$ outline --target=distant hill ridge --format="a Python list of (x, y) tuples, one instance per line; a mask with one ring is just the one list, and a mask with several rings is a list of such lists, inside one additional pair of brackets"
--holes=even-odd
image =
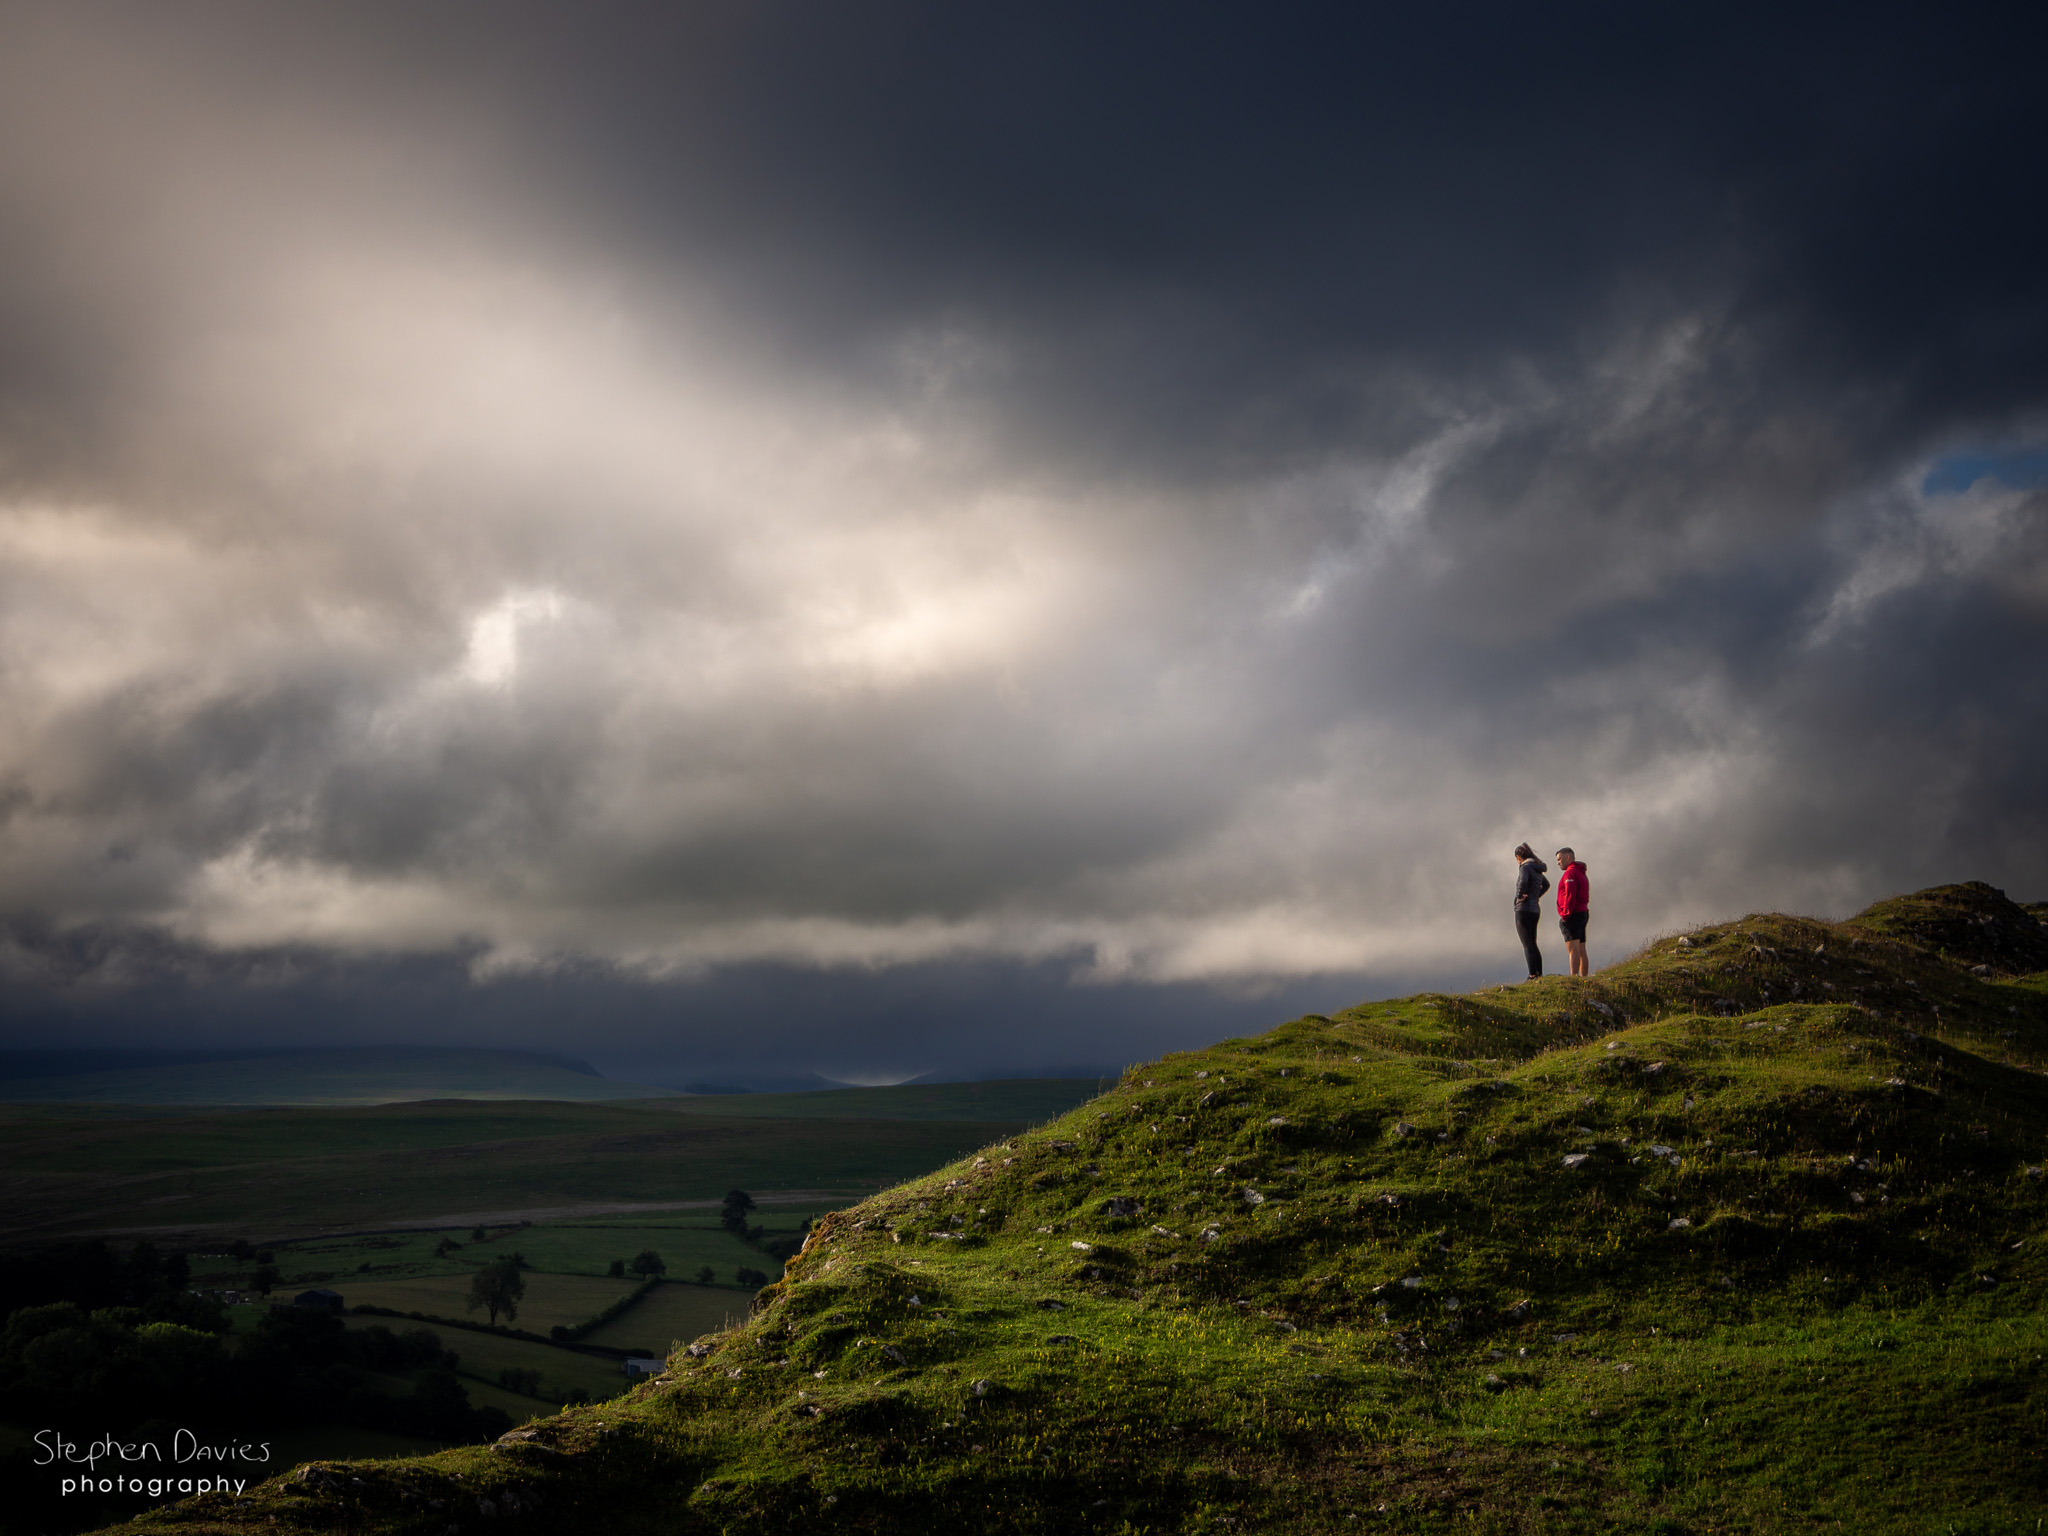
[(0, 1052), (0, 1100), (19, 1103), (113, 1103), (142, 1105), (331, 1104), (389, 1102), (435, 1097), (603, 1099), (663, 1097), (676, 1090), (603, 1078), (587, 1061), (567, 1055), (515, 1050), (371, 1045), (350, 1047), (256, 1048), (227, 1051), (100, 1051)]
[(535, 1423), (492, 1448), (315, 1470), (266, 1484), (244, 1502), (194, 1500), (141, 1522), (193, 1530), (438, 1530), (459, 1512), (688, 1532), (1410, 1531), (2018, 1530), (2048, 1497), (2048, 1182), (2048, 911), (1973, 882), (1880, 902), (1843, 924), (1763, 913), (1662, 938), (1595, 976), (1364, 1004), (1142, 1066), (1073, 1112), (827, 1218), (743, 1326), (699, 1340), (628, 1400)]

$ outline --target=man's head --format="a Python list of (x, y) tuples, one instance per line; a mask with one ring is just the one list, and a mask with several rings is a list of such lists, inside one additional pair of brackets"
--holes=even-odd
[(1556, 851), (1555, 858), (1560, 866), (1566, 866), (1576, 861), (1575, 851), (1569, 847), (1563, 847)]

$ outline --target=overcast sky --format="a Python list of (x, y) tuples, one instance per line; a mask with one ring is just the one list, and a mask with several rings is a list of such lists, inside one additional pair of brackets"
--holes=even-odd
[(1667, 928), (1768, 907), (1840, 916), (1887, 892), (1968, 877), (2048, 896), (2048, 97), (2017, 8), (1296, 7), (683, 4), (0, 4), (0, 864), (10, 1043), (390, 1039), (536, 1043), (643, 1072), (867, 1074), (1120, 1060), (1378, 992), (1514, 977), (1510, 848), (1572, 844), (1590, 865), (1596, 964)]

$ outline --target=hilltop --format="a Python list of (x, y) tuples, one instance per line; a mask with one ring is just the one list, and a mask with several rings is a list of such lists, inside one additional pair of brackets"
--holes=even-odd
[(676, 1348), (669, 1373), (620, 1401), (536, 1422), (497, 1445), (412, 1461), (308, 1467), (235, 1500), (208, 1495), (143, 1518), (187, 1531), (448, 1530), (963, 1531), (1747, 1530), (1839, 1523), (1855, 1531), (2030, 1530), (2048, 1493), (2048, 1319), (2040, 1298), (2048, 1227), (2048, 911), (1972, 883), (1885, 901), (1842, 923), (1760, 914), (1666, 937), (1592, 978), (1372, 1003), (1142, 1066), (1082, 1108), (827, 1218), (743, 1326)]

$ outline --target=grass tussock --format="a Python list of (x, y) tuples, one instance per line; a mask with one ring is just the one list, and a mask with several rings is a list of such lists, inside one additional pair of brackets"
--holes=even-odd
[(1085, 1107), (829, 1217), (744, 1325), (675, 1349), (669, 1374), (624, 1401), (539, 1422), (505, 1445), (407, 1462), (313, 1468), (232, 1499), (195, 1499), (142, 1522), (190, 1529), (445, 1531), (491, 1518), (525, 1529), (714, 1532), (1720, 1531), (1837, 1528), (1868, 1532), (2033, 1530), (2048, 1494), (2047, 1350), (2048, 938), (2040, 913), (1972, 884), (1885, 901), (1843, 924), (1766, 913), (1670, 936), (1594, 977), (1361, 1005), (1140, 1067)]

